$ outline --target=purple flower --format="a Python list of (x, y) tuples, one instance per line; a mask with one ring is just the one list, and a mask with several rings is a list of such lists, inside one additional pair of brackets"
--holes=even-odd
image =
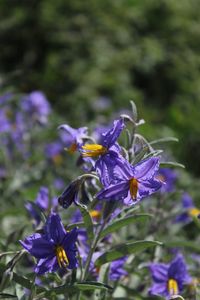
[(142, 161), (134, 166), (130, 165), (127, 160), (123, 160), (120, 165), (115, 166), (115, 173), (118, 177), (118, 182), (107, 187), (98, 193), (96, 197), (101, 200), (103, 199), (110, 200), (123, 200), (124, 204), (131, 205), (136, 203), (143, 198), (148, 196), (157, 191), (163, 185), (155, 176), (158, 170), (159, 166), (159, 158), (153, 157)]
[(8, 121), (7, 113), (5, 109), (0, 109), (0, 133), (7, 132), (9, 132), (11, 128), (11, 125), (9, 119)]
[(117, 165), (121, 158), (119, 154), (121, 148), (119, 146), (116, 142), (125, 125), (123, 120), (121, 117), (119, 120), (115, 120), (113, 124), (113, 127), (105, 133), (102, 134), (101, 139), (101, 144), (85, 144), (82, 148), (82, 156), (85, 157), (98, 157), (98, 159), (95, 164), (95, 168), (103, 185), (108, 186), (114, 179), (113, 177), (114, 173), (114, 169), (116, 165)]
[(124, 265), (127, 259), (127, 257), (124, 257), (117, 260), (113, 261), (112, 261), (110, 265), (109, 276), (110, 280), (115, 281), (120, 279), (124, 276), (127, 276), (128, 274), (129, 273), (125, 270), (124, 269)]
[(174, 191), (175, 185), (175, 183), (177, 179), (177, 174), (174, 170), (167, 168), (160, 168), (158, 173), (157, 178), (161, 181), (165, 183), (165, 184), (162, 185), (161, 192), (163, 193), (167, 192), (171, 192)]
[(161, 263), (154, 263), (150, 264), (149, 268), (152, 276), (153, 284), (149, 291), (150, 295), (159, 295), (165, 297), (165, 298), (170, 300), (171, 296), (177, 295), (183, 291), (184, 284), (190, 283), (191, 279), (191, 278), (188, 273), (186, 264), (182, 255), (179, 253), (169, 264)]
[(59, 197), (58, 199), (58, 203), (64, 208), (67, 209), (74, 201), (75, 205), (78, 201), (78, 196), (80, 185), (81, 184), (80, 180), (75, 180), (67, 186), (67, 187)]
[(192, 199), (188, 193), (184, 193), (182, 197), (182, 206), (184, 210), (184, 212), (177, 216), (175, 220), (175, 222), (182, 222), (186, 224), (191, 222), (194, 218), (197, 218), (200, 214), (200, 210), (197, 208), (195, 206)]
[(68, 152), (73, 153), (78, 149), (83, 142), (83, 139), (87, 137), (88, 131), (87, 127), (81, 127), (77, 129), (75, 129), (66, 124), (62, 124), (64, 125), (60, 125), (58, 129), (60, 129), (62, 130), (60, 134), (63, 142), (66, 146), (68, 148)]
[(44, 124), (47, 122), (47, 118), (51, 111), (50, 105), (45, 95), (40, 91), (36, 91), (32, 92), (26, 96), (24, 98), (22, 101), (22, 109), (26, 112), (30, 114), (33, 119), (38, 121), (42, 124)]
[(62, 162), (62, 156), (61, 154), (63, 150), (63, 146), (61, 142), (57, 141), (53, 141), (55, 142), (50, 143), (45, 146), (45, 153), (47, 157), (47, 158), (51, 159), (54, 163), (56, 165), (60, 165)]
[(39, 275), (43, 274), (47, 272), (56, 272), (60, 268), (67, 268), (72, 269), (77, 267), (76, 251), (77, 230), (75, 227), (71, 232), (66, 232), (64, 227), (58, 214), (54, 213), (51, 213), (48, 218), (45, 225), (44, 230), (44, 234), (40, 234), (36, 233), (29, 236), (23, 241), (20, 241), (21, 245), (33, 256), (37, 259), (37, 265), (34, 271)]
[[(31, 216), (34, 220), (36, 224), (34, 225), (38, 226), (41, 221), (41, 217), (39, 211), (40, 210), (44, 212), (49, 208), (50, 201), (49, 198), (49, 193), (48, 188), (44, 187), (41, 187), (38, 193), (34, 203), (28, 202), (25, 205), (26, 208)], [(52, 201), (52, 205), (54, 209), (57, 205), (58, 204)]]

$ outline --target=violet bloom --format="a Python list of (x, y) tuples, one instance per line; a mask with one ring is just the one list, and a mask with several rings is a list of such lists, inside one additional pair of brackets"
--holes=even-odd
[[(34, 220), (36, 224), (34, 225), (38, 226), (41, 221), (41, 219), (40, 214), (38, 210), (40, 210), (44, 212), (49, 208), (50, 201), (49, 198), (49, 193), (48, 188), (44, 187), (41, 187), (38, 193), (34, 203), (28, 202), (25, 205), (26, 208), (31, 216)], [(56, 203), (52, 201), (52, 208), (55, 208), (57, 204), (58, 203)]]
[(11, 125), (9, 119), (8, 119), (6, 110), (1, 108), (0, 111), (0, 133), (9, 132), (11, 128)]
[(183, 291), (184, 285), (185, 284), (189, 284), (187, 283), (191, 282), (191, 278), (188, 273), (186, 264), (182, 255), (178, 254), (169, 264), (161, 263), (154, 263), (150, 264), (149, 268), (152, 276), (153, 284), (149, 291), (150, 295), (159, 295), (164, 297), (167, 299), (171, 299), (171, 297), (177, 295)]
[(74, 153), (80, 146), (83, 142), (83, 139), (87, 137), (88, 131), (87, 127), (81, 127), (77, 129), (75, 129), (66, 124), (62, 124), (57, 128), (62, 130), (60, 134), (61, 138), (63, 142), (66, 146), (68, 150), (69, 153)]
[(195, 206), (192, 199), (188, 193), (184, 193), (182, 197), (182, 206), (184, 210), (184, 212), (177, 216), (175, 220), (175, 222), (181, 222), (186, 224), (191, 222), (194, 219), (192, 218), (197, 218), (200, 214), (200, 210), (197, 208)]
[(63, 146), (61, 142), (57, 141), (53, 141), (55, 142), (50, 143), (45, 146), (45, 153), (47, 157), (47, 158), (51, 159), (54, 163), (56, 165), (60, 165), (62, 162), (62, 155), (61, 155), (63, 150)]
[(101, 200), (105, 199), (108, 200), (123, 200), (124, 204), (131, 205), (136, 203), (143, 198), (149, 196), (154, 193), (161, 188), (162, 182), (156, 179), (156, 174), (158, 170), (159, 166), (159, 157), (151, 157), (151, 158), (144, 160), (140, 162), (134, 166), (131, 165), (125, 160), (120, 163), (122, 164), (115, 167), (115, 173), (118, 174), (118, 182), (107, 187), (98, 193), (96, 197)]
[(78, 201), (78, 196), (80, 185), (81, 184), (80, 180), (75, 180), (67, 186), (67, 187), (59, 197), (58, 199), (58, 203), (64, 208), (67, 209), (74, 201), (75, 205)]
[(169, 168), (160, 168), (158, 173), (157, 178), (161, 181), (165, 183), (162, 187), (161, 190), (162, 193), (169, 192), (170, 192), (174, 191), (175, 187), (175, 185), (177, 178), (177, 173), (173, 170)]
[(77, 252), (76, 246), (77, 235), (78, 233), (76, 228), (67, 233), (64, 227), (58, 214), (54, 213), (51, 213), (48, 218), (45, 225), (44, 230), (44, 234), (35, 233), (27, 237), (24, 241), (20, 241), (21, 245), (33, 256), (37, 259), (37, 265), (34, 271), (39, 275), (43, 274), (47, 272), (56, 272), (60, 268), (64, 268), (73, 269), (77, 267), (76, 250)]
[(47, 122), (47, 118), (51, 111), (50, 105), (45, 95), (40, 91), (36, 91), (32, 92), (26, 96), (24, 98), (22, 101), (22, 109), (26, 112), (30, 114), (33, 119), (38, 121), (42, 124), (44, 124)]
[(114, 179), (114, 169), (116, 165), (117, 165), (121, 158), (119, 154), (120, 150), (119, 146), (116, 142), (118, 138), (125, 126), (124, 122), (122, 118), (118, 119), (120, 120), (115, 120), (112, 128), (105, 133), (102, 134), (101, 139), (101, 144), (85, 144), (82, 148), (82, 156), (85, 157), (98, 158), (95, 164), (95, 168), (103, 185), (108, 186)]
[(127, 259), (127, 257), (123, 257), (119, 259), (111, 262), (110, 266), (109, 275), (110, 280), (113, 281), (119, 280), (123, 277), (128, 275), (128, 273), (125, 269), (124, 271), (124, 265)]

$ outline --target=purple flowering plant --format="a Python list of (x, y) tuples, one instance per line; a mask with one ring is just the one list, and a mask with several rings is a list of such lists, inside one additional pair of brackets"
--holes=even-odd
[[(198, 215), (199, 211), (186, 193), (183, 196), (181, 211), (178, 202), (180, 194), (177, 190), (178, 173), (173, 169), (181, 164), (164, 161), (161, 149), (157, 149), (156, 145), (168, 141), (174, 141), (173, 137), (150, 142), (144, 136), (139, 134), (140, 126), (144, 124), (144, 120), (138, 120), (135, 104), (131, 101), (132, 111), (128, 114), (121, 114), (108, 126), (98, 131), (98, 137), (86, 127), (74, 128), (65, 123), (58, 127), (59, 138), (49, 140), (40, 147), (45, 158), (33, 173), (34, 163), (31, 152), (33, 146), (39, 145), (34, 136), (26, 132), (32, 127), (46, 128), (49, 115), (52, 111), (44, 94), (37, 91), (22, 97), (20, 112), (11, 117), (4, 109), (0, 114), (5, 146), (9, 148), (11, 140), (15, 142), (17, 148), (22, 147), (26, 158), (24, 170), (25, 178), (30, 171), (33, 181), (46, 180), (37, 193), (32, 188), (31, 180), (24, 180), (19, 186), (16, 177), (14, 182), (10, 181), (11, 191), (17, 194), (15, 186), (29, 192), (25, 198), (35, 201), (25, 201), (26, 214), (25, 224), (17, 236), (13, 250), (8, 252), (9, 240), (5, 243), (3, 251), (0, 255), (2, 259), (1, 271), (2, 275), (0, 289), (4, 295), (14, 293), (8, 288), (12, 281), (27, 291), (18, 299), (31, 299), (64, 299), (77, 300), (92, 299), (96, 300), (127, 299), (141, 300), (146, 299), (189, 299), (196, 291), (193, 281), (197, 282), (198, 272), (195, 268), (191, 275), (186, 255), (180, 254), (180, 247), (185, 246), (193, 249), (194, 255), (197, 248), (192, 243), (179, 239), (178, 235), (182, 229), (178, 225), (182, 222), (188, 223), (194, 215)], [(178, 253), (173, 259), (170, 250), (178, 247)], [(77, 165), (72, 155), (75, 151), (79, 157)], [(2, 161), (2, 170), (9, 171)], [(16, 290), (17, 298), (21, 294)], [(12, 146), (9, 155), (12, 156)], [(30, 226), (33, 221), (35, 227)]]

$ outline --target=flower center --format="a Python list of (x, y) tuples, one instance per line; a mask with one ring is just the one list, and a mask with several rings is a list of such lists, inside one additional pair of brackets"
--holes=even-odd
[(99, 220), (101, 216), (101, 212), (97, 210), (92, 210), (88, 213), (90, 213), (90, 216), (96, 220)]
[(179, 291), (178, 289), (178, 285), (177, 281), (173, 279), (169, 279), (168, 282), (168, 291), (171, 296), (176, 295), (177, 295)]
[(107, 148), (99, 144), (86, 144), (81, 148), (85, 151), (82, 154), (83, 157), (97, 157), (97, 156), (105, 154), (107, 152)]
[(56, 249), (55, 250), (58, 263), (60, 268), (65, 267), (67, 267), (69, 265), (69, 261), (67, 257), (66, 253), (62, 246), (56, 246)]
[(189, 209), (188, 214), (190, 215), (188, 216), (194, 217), (198, 217), (199, 213), (200, 215), (200, 210), (194, 207), (194, 208)]
[(137, 179), (133, 178), (131, 178), (129, 182), (129, 186), (131, 197), (132, 199), (136, 199), (138, 190), (138, 183)]
[(77, 144), (76, 143), (72, 143), (71, 146), (66, 150), (71, 154), (73, 154), (77, 149)]

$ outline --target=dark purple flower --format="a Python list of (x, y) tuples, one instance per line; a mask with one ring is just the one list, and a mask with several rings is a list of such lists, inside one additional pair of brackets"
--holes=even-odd
[(73, 202), (76, 203), (78, 202), (78, 196), (80, 185), (80, 180), (75, 180), (67, 186), (67, 187), (59, 197), (58, 199), (58, 203), (65, 209), (69, 207)]
[(24, 241), (20, 241), (21, 245), (33, 256), (37, 259), (37, 265), (34, 271), (39, 275), (43, 274), (47, 272), (56, 272), (60, 268), (67, 268), (72, 269), (77, 267), (76, 251), (76, 242), (78, 233), (76, 228), (67, 233), (64, 227), (58, 214), (54, 213), (51, 213), (48, 218), (45, 225), (44, 230), (44, 234), (40, 234), (36, 233), (32, 235), (27, 237)]
[(113, 176), (114, 169), (116, 165), (121, 158), (119, 154), (121, 148), (116, 142), (120, 134), (124, 128), (125, 126), (124, 122), (122, 118), (118, 119), (120, 120), (115, 120), (113, 124), (113, 127), (105, 133), (102, 134), (101, 139), (101, 143), (99, 144), (85, 144), (82, 148), (82, 155), (83, 157), (87, 157), (98, 158), (98, 159), (95, 164), (95, 168), (103, 185), (108, 186), (112, 181), (114, 179)]
[(175, 222), (181, 222), (185, 224), (190, 223), (193, 219), (198, 217), (200, 213), (200, 210), (197, 208), (195, 206), (192, 199), (188, 193), (184, 193), (182, 197), (182, 205), (184, 212), (179, 215), (176, 217)]
[(183, 291), (184, 285), (190, 282), (191, 278), (188, 273), (186, 264), (182, 255), (178, 254), (169, 264), (161, 263), (153, 263), (149, 265), (149, 267), (151, 274), (153, 282), (153, 284), (149, 291), (150, 295), (159, 295), (165, 297), (165, 298), (170, 300), (171, 296), (177, 295)]
[(123, 257), (119, 259), (111, 262), (110, 266), (109, 275), (109, 279), (113, 281), (119, 280), (120, 279), (124, 276), (127, 276), (128, 274), (129, 273), (125, 270), (124, 269), (124, 265), (127, 259), (127, 257)]
[(81, 127), (77, 129), (75, 129), (66, 124), (62, 124), (64, 125), (60, 125), (58, 129), (61, 129), (60, 135), (63, 142), (66, 146), (68, 148), (68, 152), (73, 153), (78, 149), (83, 142), (83, 139), (87, 137), (88, 131), (87, 127)]
[(96, 197), (101, 200), (103, 199), (110, 200), (123, 200), (124, 204), (131, 205), (136, 203), (143, 198), (148, 196), (160, 189), (162, 182), (155, 178), (155, 174), (157, 173), (159, 166), (159, 158), (153, 157), (142, 161), (134, 166), (130, 165), (126, 160), (121, 161), (121, 165), (117, 165), (115, 168), (115, 173), (118, 177), (118, 182), (107, 187), (98, 193)]
[(173, 170), (169, 168), (160, 168), (158, 173), (157, 178), (161, 181), (165, 183), (165, 184), (162, 185), (162, 187), (160, 191), (163, 193), (167, 192), (171, 192), (174, 191), (175, 187), (175, 185), (177, 178), (177, 173)]
[(30, 114), (33, 119), (38, 121), (42, 124), (44, 124), (47, 122), (47, 118), (51, 111), (50, 105), (45, 95), (40, 91), (36, 91), (32, 92), (26, 96), (24, 98), (22, 101), (22, 109), (26, 112)]

